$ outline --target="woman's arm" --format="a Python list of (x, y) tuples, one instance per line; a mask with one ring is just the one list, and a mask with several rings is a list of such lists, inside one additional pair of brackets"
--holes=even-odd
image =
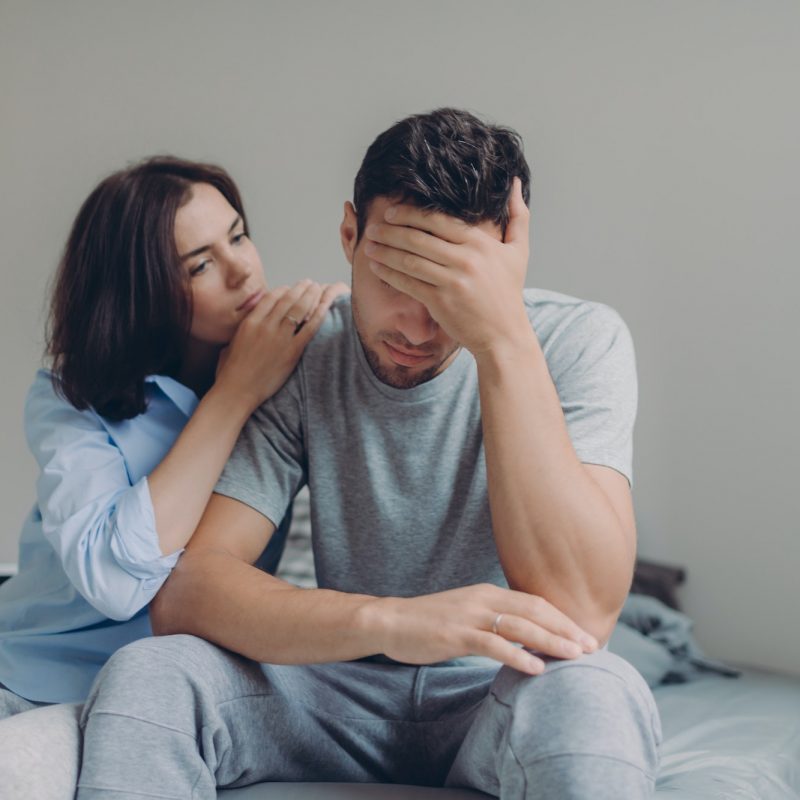
[[(171, 450), (149, 477), (148, 481), (154, 509), (160, 547), (163, 555), (182, 550), (194, 531), (242, 427), (255, 408), (281, 388), (295, 367), (304, 349), (318, 329), (332, 302), (345, 288), (340, 284), (323, 288), (305, 280), (290, 289), (272, 293), (261, 301), (241, 323), (219, 370), (216, 382), (203, 398)], [(289, 311), (294, 318), (308, 320), (295, 335), (294, 324), (286, 321)]]
[[(341, 287), (328, 287), (303, 330), (288, 343), (274, 341), (275, 319), (248, 318), (239, 329), (217, 380), (160, 464), (146, 477), (132, 485), (125, 459), (94, 411), (80, 411), (55, 393), (48, 378), (40, 376), (30, 392), (26, 408), (26, 428), (29, 445), (42, 470), (36, 488), (43, 532), (59, 558), (71, 583), (92, 606), (110, 619), (127, 620), (148, 604), (166, 579), (198, 521), (247, 415), (243, 409), (277, 390), (287, 378)], [(272, 350), (257, 346), (265, 339)], [(256, 373), (262, 382), (260, 388), (252, 376)], [(283, 307), (275, 304), (273, 310), (280, 313)]]
[(49, 374), (39, 373), (28, 395), (25, 410), (25, 426), (29, 446), (41, 469), (36, 485), (37, 508), (41, 518), (42, 533), (53, 549), (71, 583), (86, 601), (106, 617), (117, 620), (129, 619), (150, 601), (165, 580), (179, 555), (163, 556), (158, 545), (152, 504), (146, 478), (142, 478), (133, 484), (122, 451), (112, 440), (101, 419), (91, 410), (78, 410), (55, 392)]

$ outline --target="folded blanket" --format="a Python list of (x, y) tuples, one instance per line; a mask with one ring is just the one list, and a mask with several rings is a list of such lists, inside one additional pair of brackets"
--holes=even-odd
[(617, 625), (608, 643), (608, 649), (630, 662), (642, 675), (651, 687), (672, 683), (685, 683), (704, 673), (712, 672), (729, 677), (738, 677), (739, 671), (704, 655), (691, 634), (693, 623), (688, 616), (667, 606), (656, 598), (638, 594), (630, 594), (623, 608)]

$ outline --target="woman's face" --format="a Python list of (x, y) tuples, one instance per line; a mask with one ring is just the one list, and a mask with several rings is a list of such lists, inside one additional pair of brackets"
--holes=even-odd
[(240, 322), (258, 301), (266, 290), (266, 282), (261, 261), (256, 248), (244, 231), (244, 223), (238, 213), (218, 190), (209, 184), (199, 183), (193, 185), (191, 198), (177, 212), (175, 220), (175, 238), (182, 265), (189, 277), (193, 306), (190, 339), (198, 343), (223, 346), (230, 342)]

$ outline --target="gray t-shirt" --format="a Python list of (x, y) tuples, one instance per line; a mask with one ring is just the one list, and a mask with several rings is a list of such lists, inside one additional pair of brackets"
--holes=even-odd
[[(482, 582), (506, 586), (492, 533), (482, 435), (476, 365), (470, 353), (462, 349), (447, 370), (420, 386), (400, 390), (379, 382), (369, 367), (353, 324), (349, 297), (339, 298), (283, 389), (258, 408), (246, 425), (214, 491), (243, 502), (278, 524), (297, 491), (307, 482), (311, 498), (312, 543), (319, 587), (380, 596), (414, 596)], [(637, 399), (634, 353), (629, 332), (618, 314), (609, 307), (542, 290), (525, 290), (525, 303), (560, 398), (572, 442), (580, 461), (609, 466), (631, 478), (632, 435)], [(525, 424), (538, 424), (534, 415)]]

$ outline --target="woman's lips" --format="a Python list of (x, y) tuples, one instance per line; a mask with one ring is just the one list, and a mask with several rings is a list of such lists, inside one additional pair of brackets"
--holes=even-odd
[(265, 294), (265, 289), (260, 289), (248, 297), (236, 310), (239, 311), (251, 311), (262, 298)]
[(402, 351), (384, 341), (388, 354), (392, 361), (398, 365), (408, 367), (416, 366), (431, 358), (432, 354), (415, 354)]

